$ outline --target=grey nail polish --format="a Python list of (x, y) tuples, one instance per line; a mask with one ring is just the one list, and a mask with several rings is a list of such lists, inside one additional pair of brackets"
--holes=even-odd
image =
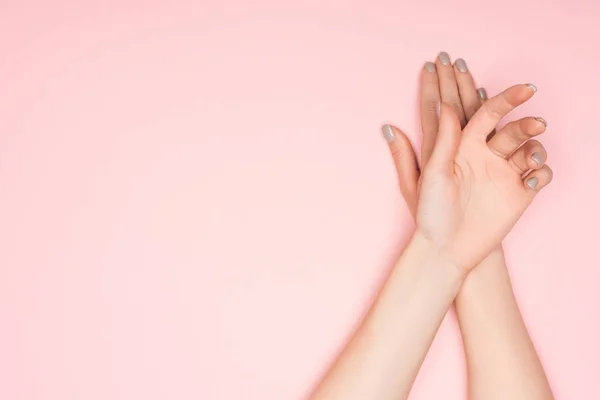
[(528, 83), (526, 85), (531, 88), (531, 89), (534, 93), (537, 92), (537, 88), (534, 84)]
[(443, 65), (450, 65), (451, 62), (449, 54), (445, 52), (440, 52), (438, 56), (439, 59)]
[(457, 68), (460, 72), (468, 72), (468, 68), (466, 63), (464, 59), (461, 58), (456, 60), (455, 64)]
[(532, 154), (531, 158), (538, 166), (542, 166), (544, 164), (545, 160), (542, 154), (536, 152)]
[(539, 117), (535, 117), (534, 119), (542, 123), (547, 127), (547, 121), (543, 118)]
[(536, 177), (531, 177), (533, 178), (529, 178), (526, 182), (526, 184), (530, 189), (534, 189), (538, 184), (538, 178)]
[(435, 64), (431, 62), (426, 62), (425, 64), (425, 68), (427, 72), (436, 72)]
[(385, 139), (388, 143), (392, 143), (395, 139), (395, 135), (391, 126), (387, 124), (384, 124), (382, 128), (382, 132)]
[(480, 88), (476, 90), (481, 100), (487, 100), (488, 98), (488, 96), (486, 90), (484, 88)]

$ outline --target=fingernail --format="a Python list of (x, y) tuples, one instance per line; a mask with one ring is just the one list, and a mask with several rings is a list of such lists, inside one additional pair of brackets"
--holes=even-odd
[(431, 62), (426, 62), (425, 64), (425, 68), (427, 72), (436, 72), (435, 64)]
[(460, 58), (456, 60), (455, 64), (457, 68), (460, 72), (468, 72), (468, 68), (466, 63), (464, 59)]
[(547, 127), (547, 121), (543, 118), (539, 117), (535, 117), (534, 119), (542, 123)]
[[(545, 160), (542, 154), (536, 152), (532, 154), (531, 158), (538, 166), (542, 166), (544, 164)], [(534, 179), (538, 179), (536, 178), (531, 178)]]
[(438, 101), (436, 111), (438, 119), (440, 117), (441, 111), (441, 103), (439, 102)]
[(391, 126), (387, 124), (384, 124), (382, 128), (382, 132), (385, 139), (388, 143), (392, 143), (395, 139), (395, 135), (393, 130)]
[(488, 98), (486, 90), (484, 88), (480, 88), (476, 90), (481, 100), (487, 100)]
[(535, 93), (536, 91), (537, 93), (537, 88), (534, 84), (530, 83), (525, 84), (532, 89), (531, 90)]
[(534, 189), (538, 184), (538, 178), (536, 177), (531, 177), (533, 178), (529, 178), (526, 182), (526, 184), (530, 189)]
[(450, 63), (451, 63), (449, 54), (445, 52), (440, 52), (438, 56), (439, 60), (441, 61), (443, 65), (450, 65)]

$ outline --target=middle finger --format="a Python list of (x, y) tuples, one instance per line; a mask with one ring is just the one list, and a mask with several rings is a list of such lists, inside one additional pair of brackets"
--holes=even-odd
[(436, 60), (436, 66), (438, 74), (439, 86), (442, 102), (449, 104), (455, 109), (461, 123), (461, 127), (466, 126), (466, 117), (462, 106), (457, 84), (453, 65), (452, 65), (450, 57), (447, 52), (440, 52)]

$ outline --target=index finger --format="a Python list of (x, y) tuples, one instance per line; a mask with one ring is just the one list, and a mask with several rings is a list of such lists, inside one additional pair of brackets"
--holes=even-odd
[(502, 118), (515, 108), (530, 99), (537, 90), (536, 86), (530, 83), (512, 86), (501, 93), (485, 102), (473, 116), (464, 129), (464, 134), (469, 135), (474, 135), (485, 141), (487, 137), (498, 124)]

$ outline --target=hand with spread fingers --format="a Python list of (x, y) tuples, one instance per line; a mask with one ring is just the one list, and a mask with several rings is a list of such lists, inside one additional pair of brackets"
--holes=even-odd
[(466, 272), (475, 266), (496, 248), (530, 203), (537, 192), (550, 182), (552, 177), (551, 169), (545, 164), (546, 152), (542, 144), (530, 138), (545, 131), (545, 121), (540, 118), (526, 118), (509, 123), (501, 130), (491, 135), (501, 118), (533, 96), (537, 89), (533, 84), (521, 84), (509, 88), (497, 96), (484, 102), (485, 91), (476, 89), (472, 76), (459, 70), (467, 65), (461, 60), (452, 66), (447, 55), (443, 52), (436, 63), (425, 63), (421, 77), (421, 98), (423, 138), (420, 169), (409, 141), (399, 129), (388, 125), (383, 126), (384, 135), (389, 143), (399, 174), (401, 190), (417, 222), (417, 233), (433, 243), (443, 256)]
[(453, 65), (447, 53), (439, 53), (435, 63), (426, 62), (421, 73), (421, 118), (423, 135), (420, 163), (407, 137), (396, 127), (383, 125), (383, 134), (389, 145), (399, 177), (400, 189), (416, 222), (416, 230), (391, 271), (374, 303), (351, 339), (311, 396), (313, 400), (363, 400), (367, 399), (390, 400), (407, 398), (415, 378), (440, 325), (450, 307), (455, 303), (467, 359), (469, 397), (473, 399), (552, 400), (553, 396), (514, 299), (501, 247), (503, 239), (535, 197), (552, 180), (552, 172), (545, 162), (548, 154), (540, 142), (531, 139), (545, 131), (546, 124), (543, 118), (525, 118), (509, 123), (499, 130), (494, 130), (502, 118), (532, 97), (538, 89), (532, 84), (514, 85), (488, 101), (485, 89), (478, 90), (464, 60), (459, 59)]
[[(553, 399), (546, 375), (529, 336), (514, 295), (502, 248), (500, 244), (469, 274), (455, 300), (456, 312), (458, 318), (467, 361), (469, 398), (476, 399)], [(440, 53), (435, 63), (427, 62), (423, 67), (420, 78), (420, 100), (422, 133), (421, 168), (425, 167), (431, 156), (438, 134), (438, 117), (436, 109), (439, 102), (447, 103), (455, 110), (463, 128), (488, 99), (487, 90), (477, 87), (464, 59), (457, 59), (452, 66), (448, 53)], [(496, 134), (495, 129), (487, 138), (487, 145), (494, 154), (506, 160), (518, 176), (525, 176), (525, 190), (533, 194), (551, 180), (551, 170), (545, 165), (547, 152), (540, 142), (532, 138), (545, 132), (548, 123), (542, 117), (527, 117), (507, 124)], [(396, 127), (384, 126), (384, 135), (388, 142), (398, 173), (400, 190), (412, 214), (416, 216), (420, 178), (419, 170), (410, 142)]]

